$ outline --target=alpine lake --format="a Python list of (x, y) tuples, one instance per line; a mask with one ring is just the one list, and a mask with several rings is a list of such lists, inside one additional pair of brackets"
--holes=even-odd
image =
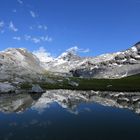
[(109, 92), (81, 91), (63, 90), (49, 90), (42, 94), (30, 94), (26, 93), (18, 94), (0, 94), (0, 140), (140, 140), (140, 93), (138, 93)]

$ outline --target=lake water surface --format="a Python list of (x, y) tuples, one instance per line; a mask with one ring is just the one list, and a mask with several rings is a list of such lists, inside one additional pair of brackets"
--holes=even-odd
[[(97, 92), (70, 91), (62, 90), (55, 90), (49, 91), (41, 95), (17, 94), (19, 95), (0, 95), (0, 140), (140, 140), (140, 126), (139, 105), (139, 101), (134, 105), (130, 104), (125, 97), (125, 101), (122, 93), (116, 98), (122, 97), (122, 100), (118, 100), (114, 97), (108, 96), (101, 97)], [(134, 96), (138, 98), (138, 94)]]

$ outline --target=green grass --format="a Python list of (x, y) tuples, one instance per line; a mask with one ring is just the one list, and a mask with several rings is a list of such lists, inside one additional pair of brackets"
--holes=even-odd
[[(93, 79), (78, 78), (72, 77), (68, 79), (63, 77), (55, 77), (51, 76), (48, 78), (52, 78), (54, 80), (64, 80), (61, 82), (57, 82), (53, 84), (48, 83), (44, 82), (40, 82), (38, 83), (36, 82), (32, 84), (38, 84), (44, 89), (64, 89), (81, 90), (92, 90), (109, 91), (140, 91), (140, 74), (138, 75), (130, 76), (125, 78), (119, 79), (97, 79), (91, 78)], [(24, 83), (21, 87), (23, 89), (31, 89), (32, 85), (28, 83)], [(69, 83), (69, 81), (73, 81), (80, 84), (78, 85), (80, 86), (71, 86)]]

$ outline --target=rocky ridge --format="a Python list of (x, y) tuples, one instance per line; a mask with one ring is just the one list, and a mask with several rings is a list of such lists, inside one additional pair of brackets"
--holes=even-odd
[(46, 63), (45, 64), (44, 66), (46, 70), (56, 73), (65, 73), (72, 76), (87, 78), (120, 78), (125, 77), (136, 74), (140, 73), (140, 42), (139, 42), (129, 49), (125, 51), (110, 54), (106, 54), (95, 57), (80, 57), (78, 56), (73, 52), (68, 51), (62, 54), (62, 55), (50, 62)]
[[(42, 82), (49, 82), (54, 83), (55, 81), (46, 77), (46, 71), (49, 75), (49, 73), (56, 75), (59, 75), (65, 77), (70, 77), (93, 78), (99, 78), (97, 79), (103, 78), (110, 79), (114, 78), (115, 79), (125, 77), (132, 75), (139, 74), (140, 72), (140, 42), (139, 42), (129, 49), (125, 51), (115, 53), (111, 54), (106, 54), (95, 57), (82, 57), (78, 56), (74, 50), (68, 50), (58, 57), (57, 58), (49, 59), (49, 61), (45, 62), (40, 61), (40, 59), (32, 53), (28, 52), (26, 49), (18, 48), (13, 48), (7, 49), (4, 51), (0, 52), (0, 92), (3, 93), (4, 91), (9, 93), (14, 91), (18, 89), (19, 88), (19, 84), (24, 83), (33, 83), (41, 81)], [(69, 85), (75, 85), (77, 86), (77, 82), (76, 84), (72, 81)]]

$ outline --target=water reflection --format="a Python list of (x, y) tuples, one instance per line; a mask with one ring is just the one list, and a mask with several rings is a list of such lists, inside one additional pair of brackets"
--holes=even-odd
[(105, 92), (83, 91), (57, 90), (50, 90), (43, 94), (28, 94), (6, 95), (0, 95), (0, 140), (50, 140), (113, 140), (123, 140), (125, 139), (130, 140), (134, 139), (139, 140), (140, 134), (140, 118), (138, 114), (140, 113), (140, 98), (139, 93), (121, 93)]
[(138, 92), (132, 93), (112, 92), (106, 92), (84, 91), (80, 91), (62, 90), (48, 90), (50, 91), (46, 91), (46, 93), (42, 94), (30, 94), (2, 95), (0, 97), (0, 111), (6, 113), (10, 113), (14, 112), (18, 113), (23, 112), (28, 109), (30, 108), (34, 110), (36, 110), (40, 113), (41, 113), (47, 108), (49, 108), (50, 104), (54, 103), (54, 102), (58, 104), (63, 108), (67, 109), (70, 112), (76, 114), (78, 114), (77, 106), (81, 103), (97, 103), (105, 106), (109, 106), (121, 108), (127, 108), (134, 111), (136, 113), (140, 114), (140, 93)]

